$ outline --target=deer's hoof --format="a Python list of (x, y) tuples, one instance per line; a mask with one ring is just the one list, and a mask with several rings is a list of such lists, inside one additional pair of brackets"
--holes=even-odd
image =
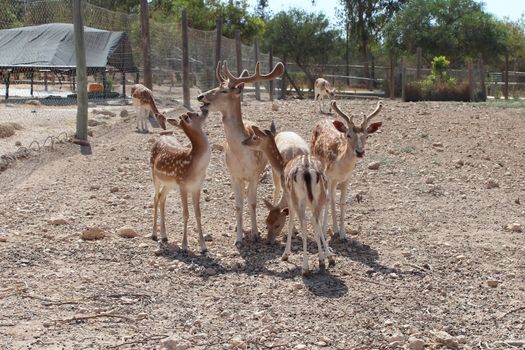
[[(161, 240), (162, 243), (167, 243), (168, 241), (167, 237), (163, 238)], [(157, 240), (156, 238), (155, 240)]]
[(332, 257), (328, 257), (329, 265), (331, 267), (335, 266), (336, 262), (335, 264), (335, 259)]
[(153, 241), (158, 241), (158, 239), (157, 235), (152, 235), (151, 238)]

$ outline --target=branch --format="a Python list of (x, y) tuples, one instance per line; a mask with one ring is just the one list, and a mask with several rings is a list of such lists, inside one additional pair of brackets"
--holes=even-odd
[(115, 311), (113, 310), (107, 312), (98, 314), (91, 315), (79, 316), (77, 315), (69, 318), (56, 320), (51, 320), (51, 322), (58, 323), (66, 323), (74, 321), (78, 321), (91, 319), (104, 317), (111, 318), (116, 318), (123, 319), (130, 322), (134, 322), (137, 320), (135, 319), (127, 316), (114, 314), (111, 312)]
[(112, 346), (111, 346), (107, 349), (116, 349), (123, 346), (127, 345), (136, 344), (141, 344), (145, 343), (149, 341), (155, 341), (164, 339), (170, 336), (166, 335), (153, 335), (142, 339), (141, 340), (131, 341), (126, 342)]

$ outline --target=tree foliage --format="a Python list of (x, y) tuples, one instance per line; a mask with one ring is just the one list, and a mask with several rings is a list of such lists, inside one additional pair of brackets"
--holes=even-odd
[(493, 16), (486, 13), (482, 10), (482, 5), (473, 0), (410, 0), (385, 28), (385, 43), (390, 52), (399, 54), (415, 52), (418, 46), (422, 48), (423, 55), (428, 62), (433, 56), (446, 55), (453, 64), (464, 61), (467, 57), (475, 58), (481, 54), (487, 60), (494, 56), (494, 52), (501, 52), (504, 48), (506, 34), (501, 24)]
[(283, 60), (293, 60), (305, 73), (309, 81), (312, 87), (315, 79), (312, 69), (309, 65), (325, 63), (333, 50), (335, 40), (339, 36), (339, 32), (335, 30), (329, 29), (329, 20), (322, 14), (313, 14), (297, 9), (290, 9), (288, 12), (282, 11), (278, 13), (268, 22), (265, 37), (265, 46), (273, 48), (275, 54), (280, 56)]

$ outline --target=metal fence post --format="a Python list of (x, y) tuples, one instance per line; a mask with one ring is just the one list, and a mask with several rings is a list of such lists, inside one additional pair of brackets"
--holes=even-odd
[[(215, 64), (214, 68), (221, 60), (221, 46), (222, 30), (223, 20), (222, 22), (222, 17), (219, 16), (217, 19), (216, 26), (216, 34), (215, 55)], [(213, 78), (214, 84), (216, 87), (219, 83), (216, 78), (214, 73)]]
[[(254, 48), (255, 58), (255, 62), (259, 62), (259, 54), (258, 41), (257, 37), (254, 41)], [(255, 94), (256, 100), (260, 101), (261, 100), (260, 91), (260, 84), (259, 82), (255, 82), (254, 87), (255, 85)]]
[(148, 8), (148, 4), (147, 0), (140, 0), (140, 11), (141, 33), (142, 40), (143, 60), (143, 65), (144, 85), (150, 89), (153, 89), (152, 82), (151, 54), (150, 43), (149, 25)]

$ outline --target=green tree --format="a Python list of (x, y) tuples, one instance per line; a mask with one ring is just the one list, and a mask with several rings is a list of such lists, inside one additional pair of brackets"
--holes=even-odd
[(521, 71), (525, 70), (525, 14), (520, 19), (516, 21), (505, 21), (504, 25), (507, 33), (505, 45), (509, 54), (511, 69)]
[(370, 46), (375, 42), (380, 39), (383, 27), (393, 16), (397, 12), (398, 12), (403, 4), (408, 2), (408, 0), (340, 0), (343, 6), (346, 14), (348, 29), (348, 34), (357, 40), (358, 49), (361, 54), (362, 60), (364, 64), (364, 74), (367, 78), (370, 74), (368, 65)]
[(494, 53), (504, 51), (506, 32), (503, 26), (492, 16), (484, 12), (481, 4), (473, 0), (410, 0), (385, 28), (385, 42), (388, 49), (392, 54), (414, 53), (418, 46), (422, 49), (424, 59), (428, 62), (435, 56), (446, 55), (454, 66), (468, 57), (474, 58), (482, 54), (486, 60), (495, 57)]
[(265, 43), (266, 47), (272, 47), (275, 54), (280, 56), (284, 61), (293, 60), (306, 75), (312, 89), (315, 79), (312, 69), (310, 65), (326, 62), (334, 47), (334, 43), (339, 36), (339, 32), (335, 30), (329, 29), (329, 20), (322, 14), (313, 14), (297, 9), (291, 9), (286, 12), (282, 11), (276, 14), (267, 24), (265, 39)]

